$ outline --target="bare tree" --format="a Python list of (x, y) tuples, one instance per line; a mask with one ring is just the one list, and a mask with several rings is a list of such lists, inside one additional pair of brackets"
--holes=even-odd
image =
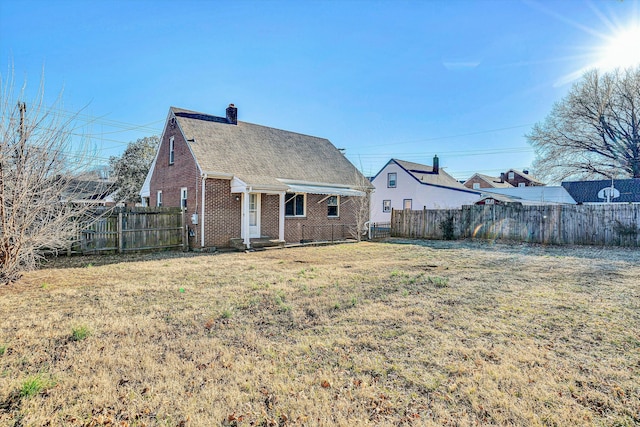
[(75, 189), (71, 186), (69, 177), (85, 164), (78, 156), (78, 150), (73, 145), (71, 137), (73, 118), (69, 118), (58, 108), (59, 100), (48, 107), (44, 105), (44, 92), (42, 82), (37, 96), (33, 102), (24, 102), (25, 86), (15, 95), (13, 74), (10, 70), (6, 79), (0, 78), (0, 280), (0, 284), (8, 284), (18, 279), (23, 272), (35, 268), (47, 251), (55, 251), (68, 245), (77, 228), (77, 221), (86, 207), (75, 206), (72, 202)]
[(358, 241), (361, 241), (367, 230), (367, 224), (370, 219), (370, 206), (371, 192), (373, 187), (369, 180), (362, 174), (357, 171), (356, 170), (354, 183), (356, 183), (354, 188), (364, 194), (363, 196), (353, 196), (349, 198), (353, 206), (355, 224), (348, 230), (352, 237)]
[(612, 178), (632, 177), (640, 179), (640, 66), (606, 73), (593, 70), (585, 74), (583, 78), (573, 86), (567, 96), (557, 103), (544, 122), (536, 124), (527, 138), (536, 151), (537, 157), (534, 167), (538, 176), (559, 181), (570, 177), (577, 178), (603, 177)]

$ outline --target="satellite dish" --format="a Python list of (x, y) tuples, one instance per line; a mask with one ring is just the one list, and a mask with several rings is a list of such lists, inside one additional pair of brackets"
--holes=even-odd
[(597, 196), (601, 199), (608, 199), (608, 200), (620, 197), (620, 191), (613, 187), (605, 187), (598, 192)]

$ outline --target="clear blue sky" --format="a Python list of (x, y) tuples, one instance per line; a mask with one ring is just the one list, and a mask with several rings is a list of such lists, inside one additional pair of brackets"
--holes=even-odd
[(47, 97), (53, 97), (63, 90), (64, 110), (82, 110), (80, 132), (89, 138), (99, 159), (120, 154), (130, 140), (160, 133), (170, 105), (222, 116), (228, 103), (235, 103), (239, 110), (239, 120), (328, 138), (367, 174), (374, 174), (392, 157), (431, 165), (434, 153), (440, 156), (440, 166), (460, 180), (478, 172), (496, 175), (510, 168), (529, 169), (535, 156), (524, 135), (568, 92), (574, 77), (600, 59), (600, 49), (615, 30), (640, 21), (639, 1), (406, 1), (73, 1), (0, 1), (0, 72), (4, 78), (12, 61), (18, 84), (27, 79), (29, 90), (36, 90), (44, 69)]

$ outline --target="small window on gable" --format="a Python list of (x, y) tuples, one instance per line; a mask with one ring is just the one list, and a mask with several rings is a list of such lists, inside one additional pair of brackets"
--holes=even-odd
[(169, 163), (170, 165), (174, 164), (174, 158), (175, 154), (174, 147), (174, 137), (172, 136), (169, 141)]
[(397, 184), (397, 173), (388, 173), (388, 180), (387, 184), (388, 188), (396, 188)]
[(156, 205), (157, 207), (161, 207), (162, 205), (162, 190), (158, 190), (160, 191), (157, 191), (157, 196)]
[(480, 183), (473, 183), (473, 189), (480, 189)]
[(403, 209), (407, 209), (411, 210), (412, 208), (412, 199), (404, 199), (403, 202)]
[(179, 205), (183, 208), (187, 208), (187, 189), (188, 188), (185, 187), (181, 188), (181, 205)]
[(328, 217), (338, 217), (339, 215), (339, 196), (331, 196), (326, 199), (328, 200), (327, 201)]
[(508, 174), (508, 178), (509, 180), (513, 180), (515, 176), (514, 173), (515, 172), (509, 172)]
[(383, 211), (384, 213), (388, 213), (391, 212), (391, 200), (383, 200)]
[(287, 194), (285, 202), (285, 216), (294, 217), (305, 217), (305, 194)]

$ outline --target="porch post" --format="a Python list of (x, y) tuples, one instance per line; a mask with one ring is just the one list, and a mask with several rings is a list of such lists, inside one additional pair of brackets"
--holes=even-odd
[(279, 234), (278, 238), (281, 242), (285, 240), (285, 201), (286, 193), (282, 191), (279, 195)]
[(241, 234), (245, 245), (247, 249), (250, 248), (250, 224), (249, 201), (249, 193), (246, 189), (242, 194), (242, 219)]

